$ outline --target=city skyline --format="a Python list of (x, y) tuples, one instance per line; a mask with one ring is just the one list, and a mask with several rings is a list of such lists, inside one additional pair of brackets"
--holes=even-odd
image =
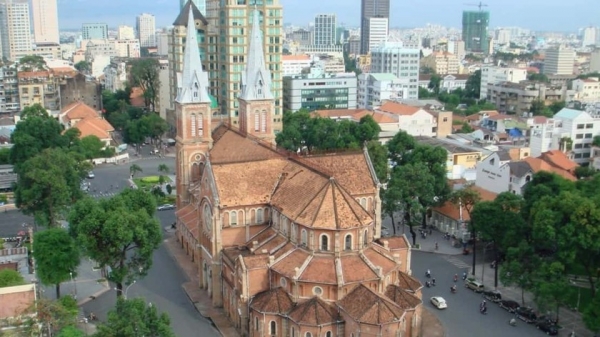
[[(488, 7), (483, 7), (491, 12), (490, 27), (509, 26), (519, 26), (539, 31), (575, 32), (580, 28), (591, 25), (600, 26), (600, 9), (589, 6), (589, 10), (581, 11), (582, 6), (590, 5), (590, 0), (574, 0), (567, 2), (556, 0), (534, 0), (523, 2), (516, 0), (487, 0)], [(125, 24), (134, 25), (136, 16), (142, 11), (156, 15), (156, 27), (170, 26), (173, 18), (179, 13), (180, 3), (176, 0), (161, 0), (145, 3), (143, 7), (137, 6), (124, 6), (116, 0), (107, 0), (102, 2), (82, 1), (59, 1), (58, 6), (60, 28), (64, 30), (80, 29), (82, 22), (106, 22), (112, 28)], [(461, 27), (462, 10), (476, 10), (477, 6), (467, 6), (461, 1), (432, 0), (428, 6), (396, 1), (391, 2), (390, 28), (397, 28), (421, 27), (427, 24), (437, 24), (450, 27)], [(313, 21), (315, 14), (336, 13), (338, 23), (357, 28), (360, 24), (360, 1), (334, 0), (319, 3), (315, 0), (307, 0), (303, 6), (296, 6), (294, 0), (280, 0), (284, 10), (284, 23), (304, 26)], [(312, 1), (316, 6), (309, 6)]]

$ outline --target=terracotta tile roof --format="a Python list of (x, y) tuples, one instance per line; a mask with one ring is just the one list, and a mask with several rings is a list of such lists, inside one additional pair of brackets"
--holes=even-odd
[(80, 138), (92, 135), (97, 136), (100, 140), (104, 140), (112, 138), (110, 133), (114, 131), (114, 128), (105, 120), (99, 117), (94, 118), (86, 118), (76, 123), (73, 127), (79, 129), (80, 133)]
[(294, 305), (290, 296), (280, 287), (273, 289), (262, 292), (258, 294), (253, 298), (251, 302), (250, 307), (255, 310), (262, 313), (277, 314), (288, 313), (292, 309)]
[(64, 107), (61, 111), (61, 115), (63, 115), (63, 120), (67, 122), (74, 120), (79, 120), (87, 118), (96, 118), (100, 116), (98, 112), (94, 109), (83, 102), (78, 101), (70, 104)]
[(548, 118), (545, 116), (534, 116), (533, 118), (533, 122), (536, 124), (543, 124), (547, 122), (549, 118)]
[(330, 118), (343, 117), (351, 118), (354, 114), (369, 110), (364, 109), (326, 109), (324, 110), (315, 110), (312, 114), (311, 112), (311, 116), (316, 117)]
[(320, 256), (314, 255), (300, 276), (298, 280), (305, 282), (327, 284), (337, 284), (338, 280), (336, 275), (335, 258), (333, 255), (326, 255)]
[(570, 160), (567, 155), (562, 152), (558, 150), (552, 150), (542, 153), (539, 158), (540, 158), (556, 168), (571, 172), (580, 165)]
[(319, 166), (324, 168), (333, 173), (335, 178), (351, 195), (355, 196), (375, 193), (376, 189), (374, 178), (371, 174), (367, 160), (363, 152), (358, 153), (343, 153), (331, 155), (321, 155), (309, 156), (304, 160), (315, 163)]
[(343, 118), (352, 120), (356, 122), (359, 122), (361, 118), (367, 115), (371, 115), (377, 123), (396, 123), (399, 121), (391, 115), (377, 111), (370, 111), (366, 109), (331, 109), (329, 110), (317, 110), (310, 114), (314, 117), (331, 118), (333, 119), (338, 118)]
[(229, 164), (221, 164), (212, 165), (212, 169), (222, 207), (230, 207), (234, 206), (266, 203), (270, 202), (271, 194), (276, 185), (283, 168), (289, 164), (284, 160), (279, 158), (264, 161), (244, 162)]
[(364, 256), (371, 262), (371, 264), (382, 268), (383, 275), (386, 275), (392, 271), (397, 268), (396, 262), (390, 257), (384, 255), (373, 248), (369, 248), (363, 251)]
[[(447, 201), (443, 206), (433, 208), (434, 211), (447, 217), (454, 220), (461, 220), (461, 212), (459, 206)], [(472, 189), (478, 192), (480, 196), (482, 201), (492, 201), (496, 198), (497, 194), (490, 191), (484, 189), (478, 186), (469, 186), (468, 188)], [(469, 213), (463, 207), (462, 212), (462, 221), (469, 221), (470, 217)]]
[(269, 259), (268, 255), (263, 254), (261, 255), (252, 255), (243, 257), (244, 263), (245, 264), (247, 269), (264, 269), (268, 268)]
[(259, 245), (256, 251), (254, 252), (257, 254), (263, 254), (263, 250), (267, 250), (267, 254), (271, 254), (273, 253), (279, 248), (285, 244), (288, 240), (287, 238), (281, 235), (277, 235), (272, 238), (264, 243), (263, 245)]
[(492, 117), (500, 114), (499, 113), (499, 112), (495, 110), (482, 110), (482, 111), (466, 116), (466, 120), (471, 121), (479, 121), (485, 115), (489, 116), (487, 117)]
[(287, 243), (287, 244), (282, 247), (273, 254), (276, 260), (277, 259), (279, 258), (288, 252), (292, 250), (296, 249), (296, 246), (290, 242)]
[(499, 115), (488, 116), (488, 119), (491, 120), (511, 120), (513, 119), (518, 120), (518, 117), (514, 115), (498, 114)]
[(380, 123), (397, 123), (398, 119), (391, 116), (385, 113), (374, 111), (363, 110), (354, 114), (353, 116), (356, 121), (360, 121), (361, 118), (367, 115), (371, 115), (371, 116), (375, 122)]
[(411, 106), (395, 102), (387, 102), (378, 108), (379, 112), (380, 111), (391, 113), (398, 115), (408, 116), (416, 113), (421, 109), (418, 107)]
[(306, 301), (295, 306), (289, 314), (288, 316), (297, 324), (301, 325), (316, 326), (328, 325), (340, 321), (338, 312), (337, 312), (336, 308), (328, 304), (318, 297), (314, 297)]
[(225, 127), (220, 127), (213, 133), (214, 145), (210, 152), (210, 160), (212, 164), (217, 164), (239, 162), (244, 162), (265, 160), (279, 158), (283, 158), (280, 154), (250, 139), (245, 137), (234, 131), (229, 130)]
[(295, 277), (295, 268), (299, 267), (303, 265), (305, 261), (310, 255), (309, 253), (301, 249), (296, 249), (278, 261), (271, 267), (272, 270), (286, 277), (290, 278)]
[(575, 181), (578, 179), (574, 175), (562, 169), (553, 166), (541, 159), (537, 158), (528, 157), (523, 160), (528, 163), (532, 170), (536, 173), (540, 171), (545, 171), (549, 172), (554, 173), (561, 176), (566, 179), (573, 181)]
[[(362, 260), (360, 256), (354, 254), (350, 255), (342, 255), (340, 259), (342, 270), (343, 280), (345, 284), (350, 283), (359, 282), (377, 279), (377, 275), (369, 266), (366, 262)], [(336, 268), (333, 268), (334, 273)]]
[(389, 237), (377, 239), (377, 241), (376, 242), (383, 246), (384, 245), (384, 241), (387, 241), (389, 249), (393, 250), (398, 249), (405, 249), (409, 247), (408, 243), (404, 237), (405, 236), (396, 236), (394, 237)]
[(354, 320), (361, 323), (379, 325), (399, 321), (404, 315), (405, 311), (389, 299), (380, 296), (368, 288), (361, 284), (355, 288), (337, 304), (343, 310)]
[(384, 294), (401, 308), (405, 310), (414, 310), (418, 306), (422, 304), (422, 301), (412, 293), (405, 290), (398, 286), (394, 285), (388, 285)]
[(295, 222), (314, 228), (329, 229), (347, 229), (365, 226), (372, 222), (372, 218), (362, 206), (353, 198), (332, 178), (326, 181), (319, 192), (314, 197), (310, 198), (309, 202), (294, 219)]
[(136, 107), (145, 107), (144, 91), (139, 87), (133, 87), (130, 96), (130, 105)]
[(398, 273), (398, 277), (399, 281), (397, 286), (401, 289), (411, 292), (415, 293), (423, 287), (423, 286), (419, 280), (403, 272), (399, 272), (401, 273)]
[(22, 71), (17, 73), (17, 77), (20, 78), (32, 78), (49, 77), (50, 75), (51, 74), (47, 71)]

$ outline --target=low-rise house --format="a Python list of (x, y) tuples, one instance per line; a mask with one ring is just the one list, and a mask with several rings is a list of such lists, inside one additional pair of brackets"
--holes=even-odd
[(390, 101), (385, 103), (375, 110), (389, 114), (394, 115), (398, 117), (399, 129), (404, 131), (412, 136), (420, 136), (431, 137), (435, 136), (435, 133), (437, 125), (437, 121), (435, 117), (425, 109)]
[(483, 156), (484, 148), (477, 148), (448, 139), (442, 139), (427, 137), (415, 137), (419, 143), (436, 147), (438, 146), (443, 148), (448, 152), (447, 163), (447, 175), (448, 179), (459, 179), (463, 178), (469, 181), (475, 180), (475, 167), (477, 163)]
[(75, 128), (79, 129), (81, 138), (92, 135), (97, 137), (108, 147), (115, 145), (113, 137), (114, 128), (102, 116), (99, 112), (82, 102), (74, 102), (62, 109), (59, 118), (60, 121), (66, 129)]

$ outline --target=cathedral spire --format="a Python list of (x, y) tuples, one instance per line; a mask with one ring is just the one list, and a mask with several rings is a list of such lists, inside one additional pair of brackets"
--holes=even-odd
[(193, 11), (193, 6), (190, 6), (188, 15), (186, 41), (183, 61), (182, 72), (178, 78), (178, 93), (176, 101), (182, 104), (189, 103), (212, 103), (208, 91), (209, 82), (207, 73), (203, 71), (198, 42)]
[(254, 100), (273, 99), (273, 95), (271, 91), (271, 76), (270, 72), (266, 67), (263, 46), (262, 33), (260, 27), (260, 18), (258, 9), (255, 7), (253, 13), (253, 19), (246, 62), (247, 62), (245, 71), (242, 75), (242, 88), (240, 98), (246, 100)]

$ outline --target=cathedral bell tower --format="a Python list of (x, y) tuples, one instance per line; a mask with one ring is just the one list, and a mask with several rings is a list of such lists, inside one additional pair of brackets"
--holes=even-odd
[(195, 22), (192, 7), (190, 6), (187, 24), (187, 29), (182, 72), (177, 74), (177, 96), (175, 102), (175, 109), (177, 125), (176, 142), (176, 176), (177, 208), (185, 206), (189, 201), (188, 188), (195, 182), (200, 180), (201, 174), (206, 161), (207, 154), (213, 144), (211, 122), (211, 99), (208, 92), (209, 83), (207, 73), (203, 71), (199, 49)]
[(242, 74), (241, 83), (241, 93), (238, 99), (239, 103), (239, 123), (241, 132), (257, 137), (271, 143), (275, 144), (275, 137), (272, 125), (275, 107), (273, 95), (271, 91), (271, 74), (265, 65), (265, 59), (263, 45), (262, 33), (260, 29), (260, 12), (255, 8), (253, 13), (252, 26), (250, 34), (246, 68)]

